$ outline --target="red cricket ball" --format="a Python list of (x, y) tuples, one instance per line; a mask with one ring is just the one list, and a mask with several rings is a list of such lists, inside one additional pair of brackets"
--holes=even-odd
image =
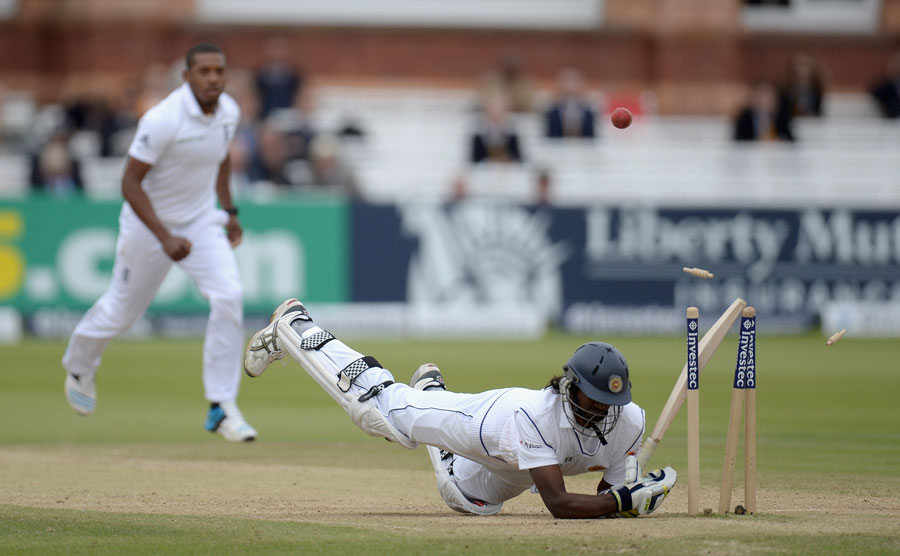
[(611, 122), (616, 128), (623, 129), (628, 128), (632, 121), (632, 114), (628, 109), (620, 107), (614, 110), (611, 114)]

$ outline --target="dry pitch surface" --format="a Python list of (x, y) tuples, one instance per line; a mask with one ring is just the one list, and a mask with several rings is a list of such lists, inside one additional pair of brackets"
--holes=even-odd
[[(526, 493), (507, 503), (500, 515), (488, 517), (463, 516), (448, 509), (437, 494), (424, 450), (409, 451), (372, 441), (355, 445), (233, 446), (206, 445), (206, 449), (214, 459), (196, 459), (195, 448), (179, 446), (63, 446), (51, 448), (7, 447), (0, 454), (0, 467), (3, 471), (0, 498), (8, 505), (36, 508), (234, 518), (348, 526), (408, 536), (429, 536), (466, 543), (486, 539), (529, 537), (537, 550), (554, 550), (555, 539), (580, 539), (576, 545), (585, 551), (606, 550), (629, 552), (640, 548), (642, 542), (672, 541), (676, 553), (679, 543), (701, 538), (705, 550), (714, 553), (757, 553), (766, 546), (747, 542), (748, 538), (844, 536), (884, 536), (900, 529), (900, 502), (895, 485), (882, 494), (872, 494), (869, 486), (856, 492), (850, 485), (822, 485), (818, 493), (809, 485), (770, 487), (762, 477), (758, 516), (686, 516), (686, 485), (679, 484), (659, 512), (649, 517), (628, 520), (576, 521), (552, 520), (537, 495)], [(569, 478), (570, 489), (591, 493), (597, 477)], [(719, 489), (709, 483), (702, 493), (701, 508), (715, 508)], [(742, 490), (735, 490), (733, 505), (742, 502)]]

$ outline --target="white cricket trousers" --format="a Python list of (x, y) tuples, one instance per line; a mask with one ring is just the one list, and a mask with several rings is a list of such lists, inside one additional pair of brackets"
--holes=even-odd
[[(532, 484), (529, 472), (519, 470), (517, 466), (505, 463), (487, 454), (482, 440), (482, 434), (499, 434), (498, 430), (485, 431), (484, 426), (486, 413), (496, 406), (499, 398), (513, 388), (491, 390), (479, 393), (462, 393), (440, 390), (420, 391), (402, 383), (394, 383), (373, 398), (382, 414), (386, 416), (398, 431), (418, 443), (437, 447), (457, 455), (453, 467), (453, 480), (466, 497), (492, 503), (500, 503), (519, 495)], [(363, 356), (339, 340), (335, 338), (322, 346), (318, 353), (328, 358), (335, 368), (342, 369)], [(350, 390), (350, 395), (359, 396), (365, 393), (373, 386), (395, 378), (387, 369), (373, 367), (359, 375)], [(321, 329), (314, 327), (301, 334), (302, 339)]]
[[(203, 347), (203, 381), (206, 398), (213, 403), (236, 400), (241, 376), (241, 361), (244, 337), (242, 288), (235, 256), (223, 228), (227, 216), (222, 211), (214, 210), (202, 215), (187, 225), (170, 227), (170, 233), (188, 238), (192, 245), (190, 254), (177, 263), (192, 279), (211, 307)], [(120, 214), (120, 226), (112, 278), (107, 290), (84, 315), (71, 335), (62, 363), (66, 370), (71, 374), (93, 376), (100, 364), (102, 355), (109, 342), (127, 329), (143, 315), (173, 264), (158, 240), (135, 214), (126, 202)]]

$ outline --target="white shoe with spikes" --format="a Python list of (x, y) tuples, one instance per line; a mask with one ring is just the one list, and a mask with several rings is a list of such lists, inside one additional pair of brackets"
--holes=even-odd
[(254, 334), (251, 338), (245, 351), (243, 364), (246, 374), (252, 377), (258, 377), (274, 362), (284, 357), (284, 351), (278, 346), (278, 336), (277, 323), (286, 315), (290, 314), (292, 319), (300, 319), (310, 321), (309, 314), (304, 305), (296, 299), (290, 298), (281, 303), (273, 313), (268, 325)]

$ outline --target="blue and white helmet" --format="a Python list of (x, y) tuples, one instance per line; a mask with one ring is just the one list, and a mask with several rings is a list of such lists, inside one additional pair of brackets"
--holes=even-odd
[[(621, 407), (631, 402), (632, 398), (628, 365), (624, 357), (616, 347), (604, 342), (589, 342), (578, 348), (564, 366), (564, 373), (560, 383), (560, 391), (571, 406), (571, 416), (567, 413), (570, 423), (584, 434), (602, 438), (611, 432), (616, 423), (621, 412)], [(592, 400), (611, 406), (606, 413), (596, 413), (578, 405), (573, 388), (579, 390)], [(584, 421), (583, 425), (576, 421), (575, 416)]]

